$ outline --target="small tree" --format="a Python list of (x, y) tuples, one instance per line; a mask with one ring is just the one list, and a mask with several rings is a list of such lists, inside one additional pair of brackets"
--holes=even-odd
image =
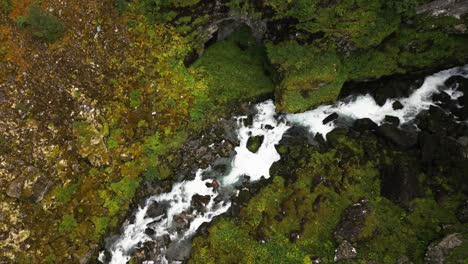
[(20, 15), (17, 19), (17, 26), (23, 28), (30, 27), (33, 35), (41, 39), (49, 42), (53, 42), (59, 38), (63, 35), (65, 29), (63, 23), (53, 15), (40, 9), (37, 4), (33, 4), (29, 9), (29, 16), (25, 17)]

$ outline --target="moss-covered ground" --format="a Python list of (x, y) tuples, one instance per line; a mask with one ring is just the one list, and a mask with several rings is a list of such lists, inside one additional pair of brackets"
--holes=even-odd
[[(466, 232), (468, 226), (460, 224), (455, 216), (456, 207), (464, 202), (466, 183), (449, 179), (459, 176), (466, 177), (466, 163), (457, 169), (440, 166), (436, 175), (427, 176), (421, 169), (417, 152), (403, 152), (388, 146), (373, 135), (367, 133), (357, 136), (345, 132), (334, 139), (333, 147), (324, 148), (305, 144), (299, 144), (297, 140), (278, 147), (283, 159), (272, 168), (273, 181), (255, 194), (236, 217), (221, 217), (209, 227), (207, 237), (196, 237), (190, 263), (311, 263), (318, 258), (323, 263), (334, 263), (335, 250), (338, 246), (334, 233), (345, 209), (364, 198), (368, 200), (370, 213), (365, 219), (364, 226), (353, 243), (357, 250), (357, 258), (342, 263), (394, 263), (406, 257), (414, 263), (423, 263), (428, 244), (450, 232)], [(382, 186), (380, 168), (390, 164), (407, 164), (417, 175), (422, 193), (406, 207), (381, 195)], [(434, 191), (440, 188), (450, 190), (448, 195), (442, 201), (436, 198)], [(445, 184), (434, 184), (435, 179), (442, 180)], [(462, 255), (457, 255), (457, 261), (465, 259)], [(459, 248), (452, 254), (459, 254), (463, 249)], [(303, 138), (303, 143), (308, 139)]]

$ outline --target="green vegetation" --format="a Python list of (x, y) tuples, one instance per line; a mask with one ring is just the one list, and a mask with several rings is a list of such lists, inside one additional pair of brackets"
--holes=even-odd
[(265, 66), (267, 62), (266, 55), (263, 47), (257, 44), (255, 40), (252, 36), (248, 27), (242, 27), (227, 39), (218, 43), (207, 49), (201, 58), (195, 62), (191, 68), (201, 73), (198, 76), (207, 82), (208, 90), (195, 91), (195, 103), (191, 112), (192, 119), (197, 122), (210, 121), (206, 117), (214, 118), (222, 114), (222, 108), (228, 105), (241, 101), (245, 101), (273, 93), (274, 87), (271, 79), (265, 73)]
[(76, 228), (78, 224), (73, 215), (64, 215), (62, 221), (59, 226), (59, 231), (60, 233), (64, 233), (69, 232)]
[(30, 27), (34, 36), (38, 38), (48, 42), (52, 42), (60, 38), (63, 34), (65, 29), (63, 23), (51, 14), (40, 9), (40, 7), (36, 4), (32, 4), (29, 9), (29, 15), (26, 17), (20, 15), (17, 19), (17, 25), (21, 28)]

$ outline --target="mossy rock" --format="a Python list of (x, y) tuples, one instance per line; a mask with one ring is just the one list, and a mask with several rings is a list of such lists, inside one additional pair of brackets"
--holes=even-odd
[(249, 138), (247, 142), (247, 146), (248, 150), (252, 152), (252, 153), (256, 153), (261, 146), (263, 142), (264, 138), (263, 134), (262, 136), (253, 136)]

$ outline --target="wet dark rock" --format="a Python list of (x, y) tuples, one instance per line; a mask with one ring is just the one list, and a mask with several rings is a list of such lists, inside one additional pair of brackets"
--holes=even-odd
[(414, 147), (417, 143), (417, 134), (416, 132), (400, 130), (399, 128), (394, 125), (390, 124), (384, 124), (379, 126), (376, 131), (378, 135), (388, 140), (400, 148), (404, 150)]
[(381, 192), (383, 196), (394, 201), (399, 203), (407, 207), (410, 201), (417, 197), (419, 193), (418, 181), (417, 177), (417, 173), (407, 166), (402, 164), (398, 164), (398, 161), (391, 165), (387, 165), (383, 167), (380, 171), (382, 177)]
[(399, 126), (400, 122), (400, 119), (397, 117), (389, 115), (386, 115), (384, 119), (384, 122), (391, 124), (395, 126)]
[(463, 241), (463, 236), (458, 233), (454, 233), (445, 237), (438, 242), (434, 242), (430, 244), (425, 255), (425, 263), (430, 264), (441, 264), (445, 263), (445, 260), (452, 250), (462, 245)]
[(165, 206), (156, 202), (153, 202), (148, 208), (147, 212), (147, 216), (151, 218), (156, 218), (165, 214)]
[(231, 207), (229, 208), (228, 213), (230, 216), (235, 217), (239, 216), (241, 209), (241, 207), (236, 203), (232, 203)]
[(210, 224), (209, 222), (205, 222), (201, 224), (197, 231), (197, 233), (204, 237), (208, 237), (209, 233), (208, 230), (208, 226), (209, 228)]
[(333, 113), (331, 114), (324, 119), (323, 119), (322, 123), (325, 124), (326, 124), (337, 119), (339, 117), (337, 113)]
[(352, 128), (357, 131), (362, 132), (366, 131), (375, 130), (376, 129), (378, 125), (369, 118), (361, 118), (363, 119), (359, 119), (355, 120), (355, 121)]
[(191, 205), (198, 211), (205, 211), (205, 206), (210, 202), (211, 198), (209, 195), (204, 195), (204, 196), (197, 194), (196, 194), (192, 196)]
[(424, 113), (419, 118), (418, 127), (423, 130), (427, 130), (432, 133), (441, 135), (445, 136), (449, 135), (454, 136), (452, 132), (455, 132), (457, 127), (457, 123), (453, 121), (453, 117), (448, 114), (442, 109), (438, 107), (434, 106), (430, 106), (428, 113)]
[(145, 230), (145, 234), (149, 236), (153, 236), (155, 234), (155, 230), (151, 228), (146, 228)]
[(334, 257), (335, 262), (337, 261), (353, 259), (354, 258), (357, 256), (357, 252), (356, 250), (348, 241), (344, 240), (345, 241), (342, 241), (338, 247), (335, 252), (335, 259)]
[(361, 199), (360, 201), (345, 209), (341, 218), (340, 222), (337, 226), (335, 230), (334, 235), (335, 239), (339, 242), (348, 241), (352, 242), (356, 242), (361, 240), (361, 234), (363, 231), (365, 226), (365, 222), (367, 218), (371, 213), (369, 202), (365, 199)]
[(25, 179), (21, 177), (20, 177), (10, 182), (10, 183), (6, 192), (6, 193), (9, 197), (18, 199), (21, 197), (24, 185), (24, 181)]
[(468, 223), (468, 201), (467, 199), (457, 210), (456, 215), (458, 220), (462, 223)]
[(376, 102), (382, 107), (388, 99), (407, 97), (411, 94), (413, 90), (417, 88), (422, 84), (422, 80), (412, 77), (398, 76), (390, 76), (369, 84), (372, 88), (371, 84), (378, 88), (374, 88), (373, 95)]
[(253, 123), (253, 115), (248, 115), (247, 118), (243, 119), (242, 122), (243, 120), (243, 125), (247, 127), (251, 126)]
[(174, 218), (175, 228), (178, 230), (183, 230), (188, 229), (190, 225), (190, 221), (192, 217), (188, 214), (185, 212), (183, 212), (179, 214), (174, 216)]
[(432, 96), (432, 100), (435, 102), (439, 102), (444, 104), (448, 104), (451, 100), (451, 97), (446, 92), (442, 91), (439, 93), (437, 93)]
[(318, 141), (316, 142), (323, 146), (326, 145), (326, 141), (324, 137), (321, 133), (317, 133), (315, 136), (315, 140)]
[(253, 136), (249, 137), (248, 141), (247, 142), (247, 146), (248, 150), (252, 152), (252, 153), (256, 153), (262, 144), (264, 139), (264, 136), (262, 135), (260, 136)]
[(395, 110), (399, 110), (404, 108), (404, 107), (401, 103), (400, 101), (396, 101), (392, 104), (392, 108)]

